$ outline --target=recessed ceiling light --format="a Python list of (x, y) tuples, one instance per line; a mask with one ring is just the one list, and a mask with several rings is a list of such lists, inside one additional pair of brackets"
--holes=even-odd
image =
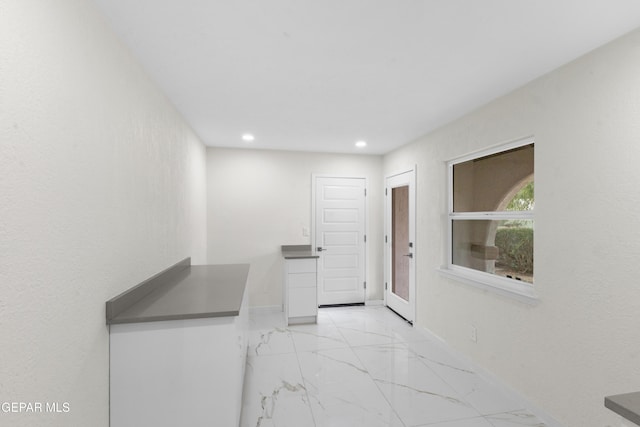
[(360, 140), (355, 143), (355, 147), (362, 148), (367, 146), (367, 142), (363, 140)]
[(254, 135), (246, 133), (242, 135), (242, 140), (248, 142), (254, 141), (255, 139)]

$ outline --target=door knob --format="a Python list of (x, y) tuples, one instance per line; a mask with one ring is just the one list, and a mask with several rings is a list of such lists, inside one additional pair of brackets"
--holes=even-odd
[(413, 258), (413, 253), (411, 253), (407, 254), (403, 255), (403, 256), (411, 258)]

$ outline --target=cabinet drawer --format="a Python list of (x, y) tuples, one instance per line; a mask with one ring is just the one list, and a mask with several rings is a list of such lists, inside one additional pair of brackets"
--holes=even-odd
[(317, 316), (316, 287), (311, 288), (299, 288), (291, 289), (289, 295), (289, 308), (288, 317), (296, 317)]
[(288, 275), (288, 283), (290, 288), (311, 287), (316, 287), (316, 272), (310, 273), (297, 273)]
[(316, 272), (316, 259), (299, 259), (295, 260), (286, 260), (287, 265), (287, 269), (288, 273), (305, 273)]

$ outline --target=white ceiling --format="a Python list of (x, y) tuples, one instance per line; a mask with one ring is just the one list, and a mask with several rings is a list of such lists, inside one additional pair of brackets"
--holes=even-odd
[[(636, 0), (95, 0), (118, 34), (207, 145), (332, 152), (383, 154), (424, 134), (633, 29), (640, 26), (640, 1)], [(241, 140), (242, 133), (251, 132), (257, 137), (251, 144)], [(361, 138), (369, 142), (365, 149), (356, 149), (353, 143)]]

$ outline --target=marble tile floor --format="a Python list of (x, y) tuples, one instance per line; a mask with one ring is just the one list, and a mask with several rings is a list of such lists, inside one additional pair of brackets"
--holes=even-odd
[(528, 411), (514, 398), (504, 394), (499, 388), (485, 381), (440, 342), (416, 330), (384, 306), (370, 307), (320, 308), (318, 323), (313, 325), (285, 326), (282, 313), (252, 314), (250, 339), (245, 378), (241, 427), (498, 427), (546, 426), (536, 416)]

